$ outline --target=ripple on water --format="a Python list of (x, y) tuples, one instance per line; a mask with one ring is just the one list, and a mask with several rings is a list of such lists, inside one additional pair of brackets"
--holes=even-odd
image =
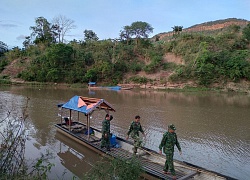
[[(192, 137), (188, 136), (187, 139), (182, 139), (181, 142), (183, 150), (184, 151), (182, 160), (190, 162), (194, 164), (217, 172), (222, 173), (227, 171), (229, 176), (234, 177), (245, 177), (245, 178), (249, 177), (250, 161), (250, 145), (244, 141), (236, 140), (232, 137), (228, 137), (222, 134), (210, 133), (212, 134), (203, 134), (203, 137), (196, 137), (198, 136)], [(197, 157), (203, 157), (201, 158)]]

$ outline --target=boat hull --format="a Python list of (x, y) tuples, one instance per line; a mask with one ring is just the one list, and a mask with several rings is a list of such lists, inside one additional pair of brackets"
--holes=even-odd
[(57, 127), (57, 131), (62, 134), (78, 143), (88, 148), (97, 153), (101, 155), (105, 155), (105, 153), (94, 147), (90, 144), (87, 142), (85, 142), (83, 138), (76, 137), (76, 136), (66, 130), (65, 130), (61, 128)]
[(89, 86), (88, 89), (93, 90), (113, 90), (118, 91), (122, 89), (120, 86)]

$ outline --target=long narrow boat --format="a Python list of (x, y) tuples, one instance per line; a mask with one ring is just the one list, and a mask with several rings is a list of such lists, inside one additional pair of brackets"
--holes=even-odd
[[(103, 99), (93, 98), (78, 96), (73, 96), (68, 102), (57, 105), (60, 109), (60, 114), (61, 118), (59, 123), (55, 125), (57, 131), (77, 142), (102, 155), (107, 155), (116, 158), (130, 159), (134, 156), (132, 151), (133, 145), (132, 143), (122, 138), (118, 137), (111, 139), (113, 143), (115, 140), (115, 146), (111, 148), (111, 151), (106, 151), (106, 149), (100, 147), (101, 135), (101, 131), (98, 129), (90, 126), (90, 121), (92, 116), (94, 112), (99, 112), (103, 111), (106, 113), (115, 112), (115, 109), (108, 102)], [(142, 146), (138, 151), (137, 155), (138, 159), (142, 164), (144, 172), (143, 176), (148, 179), (171, 179), (171, 175), (167, 175), (162, 172), (165, 162), (165, 156), (159, 154), (155, 151)], [(201, 180), (205, 179), (208, 180), (226, 180), (228, 179), (233, 180), (233, 178), (211, 171), (205, 169), (182, 161), (174, 160), (174, 163), (176, 171), (177, 179), (182, 180), (186, 180), (190, 179)], [(83, 114), (86, 119), (87, 124), (79, 121), (82, 119), (81, 114)], [(73, 120), (72, 114), (77, 113), (77, 119)], [(64, 119), (65, 110), (68, 110), (66, 115), (70, 115)]]
[(104, 89), (108, 90), (112, 90), (117, 91), (122, 90), (122, 87), (120, 86), (96, 86), (96, 82), (89, 82), (88, 85), (88, 89), (93, 90), (104, 90)]

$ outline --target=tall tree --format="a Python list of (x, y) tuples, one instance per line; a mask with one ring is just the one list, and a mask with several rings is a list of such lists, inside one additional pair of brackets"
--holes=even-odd
[(120, 39), (122, 40), (126, 40), (128, 45), (129, 40), (130, 40), (132, 35), (132, 31), (130, 26), (125, 26), (124, 25), (123, 30), (120, 31)]
[(139, 21), (135, 22), (133, 22), (130, 27), (131, 29), (131, 35), (135, 37), (136, 39), (136, 44), (138, 44), (138, 40), (141, 38), (148, 38), (149, 34), (153, 32), (153, 27), (149, 24), (145, 22)]
[(183, 29), (183, 26), (174, 26), (173, 28), (172, 26), (174, 36), (180, 34), (180, 33)]
[(8, 47), (7, 44), (3, 43), (5, 42), (0, 41), (0, 54), (8, 51)]
[(37, 17), (35, 23), (36, 21), (36, 26), (31, 26), (30, 28), (33, 32), (31, 33), (31, 37), (35, 38), (33, 42), (33, 43), (37, 44), (41, 43), (50, 44), (55, 42), (56, 38), (54, 32), (52, 31), (51, 24), (43, 17)]
[(153, 29), (150, 24), (149, 24), (145, 22), (137, 21), (138, 22), (134, 22), (131, 24), (131, 28), (132, 34), (133, 35), (137, 38), (148, 38), (149, 34), (153, 32)]
[(98, 38), (96, 33), (91, 30), (84, 30), (84, 40), (87, 41), (96, 41), (100, 38)]
[(59, 44), (61, 41), (61, 43), (65, 42), (65, 37), (68, 32), (71, 32), (69, 31), (76, 28), (76, 27), (73, 20), (69, 19), (62, 15), (58, 15), (60, 16), (55, 17), (52, 21), (55, 27), (56, 27), (56, 31), (58, 34), (58, 38)]
[(27, 48), (34, 43), (31, 42), (31, 36), (26, 36), (24, 42), (23, 40), (23, 45), (26, 49)]

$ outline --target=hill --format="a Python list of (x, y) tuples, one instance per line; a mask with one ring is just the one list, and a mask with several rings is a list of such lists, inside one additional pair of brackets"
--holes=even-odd
[[(184, 33), (207, 33), (205, 34), (211, 33), (215, 34), (216, 33), (221, 32), (229, 27), (229, 26), (236, 25), (241, 26), (239, 27), (244, 28), (250, 21), (242, 19), (230, 18), (228, 18), (228, 19), (212, 21), (199, 24), (191, 26), (192, 27), (185, 28), (181, 31)], [(173, 37), (173, 31), (168, 32), (160, 33), (151, 38), (155, 40), (157, 36), (160, 40), (168, 40)]]
[[(181, 33), (183, 37), (187, 34), (188, 39), (193, 38), (191, 41), (199, 42), (205, 40), (204, 37), (209, 37), (207, 38), (216, 37), (231, 36), (230, 34), (232, 30), (234, 31), (235, 27), (241, 29), (239, 32), (247, 26), (250, 22), (248, 20), (232, 18), (227, 19), (207, 22), (199, 24), (183, 29)], [(175, 88), (195, 87), (199, 87), (196, 81), (192, 80), (182, 81), (171, 81), (171, 75), (175, 74), (176, 69), (172, 70), (162, 70), (157, 72), (153, 74), (149, 74), (142, 71), (138, 75), (154, 80), (153, 82), (146, 85), (140, 86), (143, 87), (152, 88), (156, 89)], [(190, 50), (193, 45), (187, 39), (185, 40), (181, 39), (179, 44), (182, 44), (181, 51), (183, 52), (179, 52), (181, 50), (176, 50), (177, 52), (173, 52), (173, 48), (170, 52), (164, 54), (163, 59), (163, 63), (173, 63), (177, 65), (186, 66), (190, 66), (190, 62), (186, 62), (188, 61), (184, 52), (185, 46), (189, 47), (189, 55), (193, 57), (197, 56), (197, 52), (194, 53), (194, 56), (191, 54)], [(238, 81), (223, 80), (219, 82), (212, 83), (210, 87), (215, 88), (221, 88), (227, 91), (233, 91), (250, 92), (250, 83), (247, 79), (242, 79)], [(151, 38), (153, 41), (158, 43), (173, 42), (178, 38), (174, 37), (174, 32), (170, 31), (172, 32), (167, 32), (158, 34)], [(221, 49), (218, 49), (214, 51), (221, 51)], [(228, 42), (225, 38), (225, 44)], [(198, 41), (194, 40), (198, 37)], [(234, 38), (233, 36), (228, 39)], [(194, 36), (189, 35), (193, 34)], [(250, 61), (250, 59), (247, 60)]]

